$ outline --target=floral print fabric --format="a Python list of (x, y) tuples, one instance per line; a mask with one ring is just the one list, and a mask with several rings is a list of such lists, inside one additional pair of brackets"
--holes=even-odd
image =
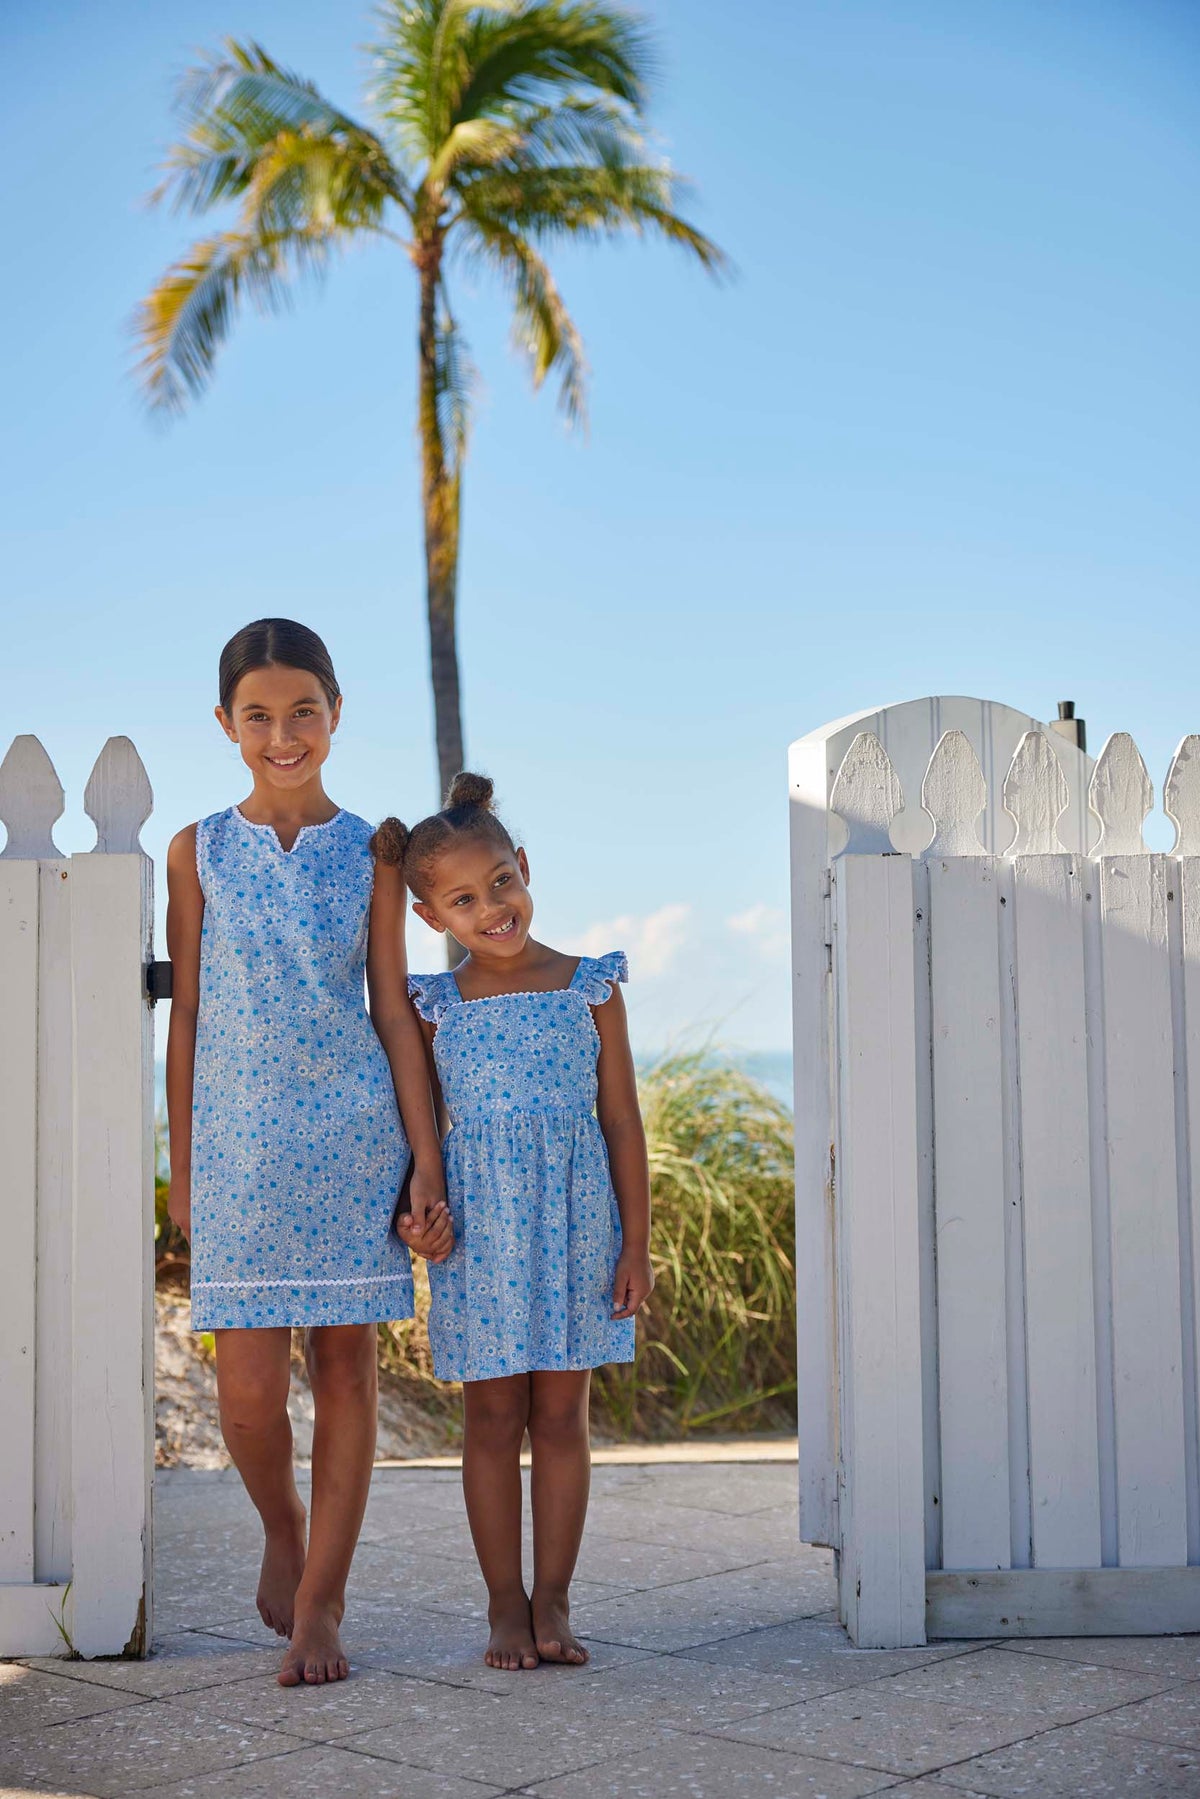
[(448, 1196), (456, 1245), (448, 1261), (429, 1267), (432, 1302), (429, 1326), (435, 1373), (444, 1380), (480, 1380), (535, 1370), (576, 1370), (634, 1359), (634, 1320), (612, 1321), (612, 1284), (621, 1243), (620, 1221), (603, 1138), (594, 1111), (599, 1040), (590, 1008), (609, 999), (613, 983), (628, 979), (625, 954), (616, 951), (600, 958), (583, 957), (566, 989), (462, 1000), (452, 971), (408, 979), (419, 1014), (437, 1025), (433, 1054), (451, 1124), (444, 1148)]
[(413, 1314), (411, 1262), (390, 1226), (409, 1155), (386, 1054), (366, 1011), (364, 970), (374, 870), (368, 823), (348, 812), (301, 831), (291, 851), (285, 853), (273, 828), (252, 823), (235, 806), (197, 825), (197, 868), (205, 900), (194, 1084), (192, 1155), (192, 1329), (307, 1326), (407, 1318)]

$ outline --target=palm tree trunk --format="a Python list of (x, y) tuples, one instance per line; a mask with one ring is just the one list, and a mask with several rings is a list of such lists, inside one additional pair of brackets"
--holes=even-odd
[(448, 467), (438, 414), (437, 292), (441, 245), (437, 240), (424, 248), (418, 263), (420, 282), (419, 364), (419, 425), (422, 459), (422, 485), (426, 562), (427, 606), (439, 784), (439, 805), (443, 804), (452, 779), (463, 767), (464, 756), (456, 633), (456, 609), (459, 524), (459, 475)]

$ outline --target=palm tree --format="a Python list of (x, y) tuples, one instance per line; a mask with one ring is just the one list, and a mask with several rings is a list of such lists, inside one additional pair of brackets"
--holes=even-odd
[(585, 365), (580, 337), (542, 253), (545, 245), (651, 231), (684, 248), (713, 274), (725, 266), (721, 251), (674, 210), (680, 183), (666, 162), (646, 151), (644, 121), (651, 48), (642, 24), (624, 11), (588, 0), (384, 0), (375, 50), (374, 131), (350, 117), (256, 44), (231, 41), (185, 77), (179, 93), (184, 132), (168, 153), (163, 181), (153, 197), (197, 215), (228, 202), (237, 208), (231, 228), (202, 239), (171, 267), (139, 307), (140, 372), (148, 399), (155, 408), (176, 412), (203, 389), (241, 301), (278, 311), (297, 279), (322, 276), (336, 252), (357, 239), (378, 238), (404, 251), (415, 270), (418, 294), (418, 409), (431, 665), (441, 792), (464, 763), (455, 621), (460, 507), (472, 371), (450, 299), (448, 269), (472, 261), (499, 273), (511, 293), (514, 338), (529, 359), (535, 387), (554, 372), (568, 419), (583, 418)]

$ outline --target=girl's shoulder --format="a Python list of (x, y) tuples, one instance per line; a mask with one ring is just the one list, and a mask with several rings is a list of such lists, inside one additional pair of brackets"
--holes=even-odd
[(407, 977), (408, 994), (419, 1016), (428, 1023), (439, 1024), (447, 1009), (458, 1000), (460, 996), (451, 969), (429, 974), (409, 973)]
[(582, 992), (589, 1005), (594, 1006), (603, 1004), (608, 1000), (615, 985), (627, 983), (629, 977), (627, 956), (623, 950), (614, 950), (598, 957), (582, 956), (571, 984), (573, 989)]

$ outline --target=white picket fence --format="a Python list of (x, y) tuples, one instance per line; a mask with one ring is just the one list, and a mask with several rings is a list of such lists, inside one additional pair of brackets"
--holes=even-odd
[(62, 1652), (68, 1645), (86, 1656), (147, 1653), (151, 1629), (150, 1540), (153, 1427), (153, 1127), (152, 1022), (146, 995), (146, 968), (151, 959), (152, 867), (137, 838), (153, 802), (145, 771), (128, 738), (110, 738), (95, 764), (83, 801), (98, 833), (94, 851), (63, 857), (51, 834), (64, 809), (63, 790), (48, 756), (35, 737), (16, 738), (0, 768), (0, 820), (8, 830), (0, 861), (0, 1583), (0, 1656)]
[[(928, 1635), (1103, 1634), (1200, 1629), (1200, 1467), (1197, 1345), (1200, 1233), (1192, 1202), (1200, 1178), (1200, 737), (1185, 738), (1167, 776), (1163, 803), (1178, 830), (1172, 854), (1150, 854), (1141, 835), (1154, 790), (1131, 738), (1111, 737), (1096, 764), (1027, 721), (1005, 766), (1019, 716), (978, 702), (922, 701), (875, 717), (905, 749), (904, 786), (876, 730), (836, 725), (793, 748), (797, 1024), (818, 1029), (797, 1076), (799, 1259), (813, 1258), (801, 1281), (801, 1488), (803, 1533), (838, 1548), (841, 1614), (859, 1644), (918, 1644)], [(937, 711), (958, 705), (964, 727), (942, 730), (914, 791), (914, 745)], [(817, 942), (810, 923), (821, 862), (828, 882), (827, 925)], [(816, 1362), (828, 1384), (806, 1419)]]

